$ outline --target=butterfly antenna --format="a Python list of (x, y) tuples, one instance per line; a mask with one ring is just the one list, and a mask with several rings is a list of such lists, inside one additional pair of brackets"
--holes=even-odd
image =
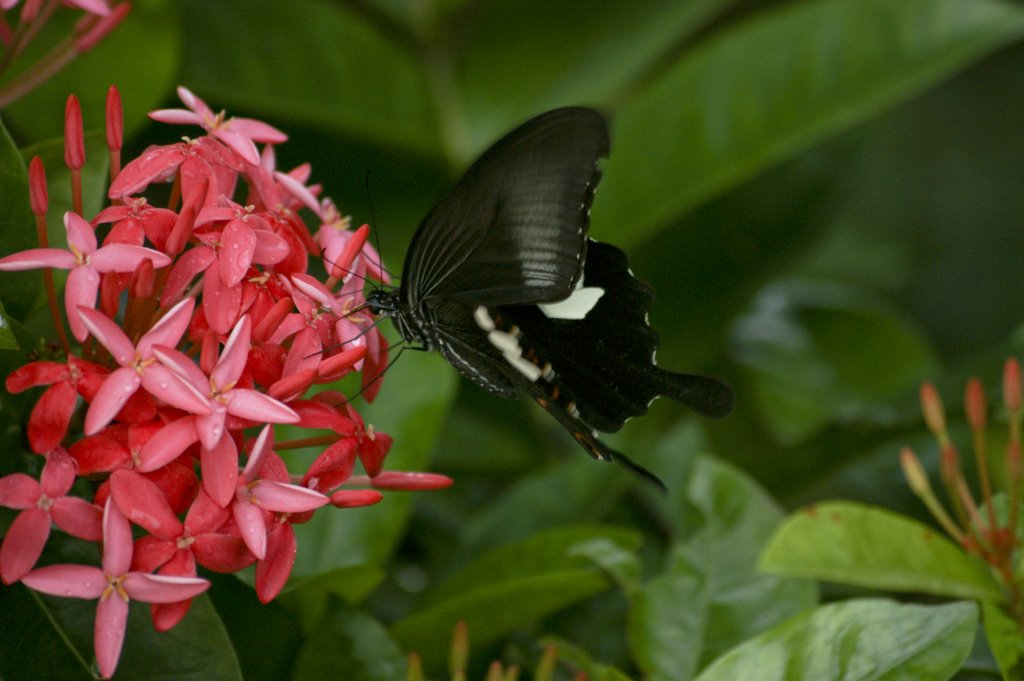
[(380, 271), (386, 274), (393, 279), (395, 278), (393, 274), (384, 267), (383, 263), (381, 246), (373, 199), (370, 187), (370, 180), (372, 169), (367, 169), (364, 180), (366, 193), (370, 211), (373, 237), (375, 246), (377, 253), (377, 261), (376, 265)]
[[(364, 285), (368, 285), (375, 289), (375, 290), (383, 287), (372, 279), (364, 275), (359, 274), (354, 270), (340, 266), (336, 261), (331, 261), (331, 266), (342, 271), (347, 275), (351, 275), (363, 281)], [(319, 255), (321, 259), (326, 259), (324, 253), (326, 249), (322, 249)], [(360, 255), (364, 255), (361, 252)]]
[[(360, 330), (358, 334), (335, 345), (324, 348), (317, 352), (304, 356), (304, 360), (324, 352), (328, 352), (337, 348), (340, 348), (351, 342), (355, 341), (364, 336), (379, 325), (385, 318), (384, 316), (375, 318), (368, 327)], [(369, 303), (364, 303), (349, 311), (344, 317), (344, 319), (368, 307)]]
[(341, 402), (339, 406), (352, 403), (357, 398), (372, 386), (377, 383), (398, 359), (406, 348), (401, 342), (387, 348), (389, 352), (396, 345), (402, 346), (394, 357), (392, 357), (385, 367), (372, 379), (361, 387), (353, 396), (347, 397)]

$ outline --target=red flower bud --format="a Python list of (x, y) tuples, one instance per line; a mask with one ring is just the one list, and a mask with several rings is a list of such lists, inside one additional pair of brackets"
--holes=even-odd
[(123, 144), (123, 113), (121, 97), (117, 87), (112, 85), (108, 90), (106, 102), (106, 142), (109, 150), (114, 151), (120, 151)]
[(45, 216), (48, 210), (48, 191), (46, 181), (45, 171), (42, 160), (39, 156), (35, 156), (30, 163), (28, 171), (31, 208), (34, 215), (42, 217)]
[(1017, 413), (1021, 407), (1021, 374), (1019, 362), (1014, 358), (1009, 358), (1004, 365), (1003, 378), (1003, 397), (1007, 410), (1012, 414)]
[(67, 100), (65, 114), (65, 163), (71, 170), (80, 170), (85, 163), (84, 132), (80, 105), (75, 95), (70, 95)]
[(967, 384), (965, 392), (965, 406), (968, 423), (973, 430), (978, 431), (984, 430), (986, 423), (986, 404), (984, 392), (981, 382), (976, 378), (971, 378)]

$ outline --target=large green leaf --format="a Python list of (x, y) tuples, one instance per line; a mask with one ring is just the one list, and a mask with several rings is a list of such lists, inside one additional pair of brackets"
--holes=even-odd
[(518, 627), (530, 624), (573, 603), (607, 589), (612, 583), (612, 577), (603, 568), (601, 558), (617, 551), (633, 552), (638, 544), (636, 533), (612, 528), (589, 528), (582, 527), (551, 530), (519, 542), (490, 551), (449, 581), (449, 586), (440, 588), (432, 604), (393, 625), (392, 633), (405, 649), (420, 653), (427, 665), (437, 664), (441, 659), (456, 622), (465, 621), (476, 644), (484, 645)]
[(1022, 34), (1024, 11), (1010, 3), (984, 0), (819, 0), (782, 4), (729, 27), (684, 55), (658, 82), (624, 106), (615, 121), (614, 146), (593, 218), (597, 233), (620, 233), (619, 242), (631, 243), (668, 224), (700, 204), (833, 133), (852, 126), (909, 97)]
[(575, 3), (540, 0), (501, 0), (479, 4), (468, 27), (454, 25), (450, 28), (467, 33), (460, 51), (452, 57), (456, 65), (462, 103), (447, 103), (440, 109), (465, 118), (453, 123), (465, 126), (465, 145), (457, 157), (467, 163), (469, 152), (477, 152), (519, 121), (556, 106), (588, 104), (606, 108), (629, 96), (642, 80), (712, 16), (736, 4), (738, 0), (659, 0), (644, 2), (591, 2), (584, 9)]
[(651, 679), (681, 681), (692, 677), (698, 669), (730, 647), (817, 604), (814, 586), (797, 580), (757, 574), (755, 568), (758, 552), (782, 518), (781, 510), (751, 480), (732, 467), (710, 458), (701, 458), (695, 466), (684, 496), (703, 514), (702, 526), (686, 540), (673, 548), (669, 567), (632, 595), (629, 633), (633, 655), (638, 665)]
[(1006, 598), (1001, 587), (981, 560), (968, 554), (926, 525), (883, 509), (850, 502), (833, 501), (808, 507), (791, 515), (778, 530), (761, 556), (760, 567), (771, 573), (888, 590), (926, 593), (955, 598), (969, 598), (1002, 602)]
[[(373, 404), (358, 407), (367, 423), (394, 437), (394, 445), (387, 458), (385, 468), (396, 470), (424, 470), (427, 466), (454, 390), (456, 374), (440, 357), (419, 354), (402, 358), (389, 369), (378, 397)], [(296, 576), (311, 576), (340, 567), (368, 563), (379, 566), (389, 556), (407, 523), (414, 494), (403, 492), (389, 492), (381, 503), (373, 507), (340, 510), (326, 509), (318, 513), (311, 522), (295, 526), (299, 550), (294, 571)]]
[(496, 583), (584, 567), (591, 567), (595, 562), (592, 557), (595, 547), (602, 544), (615, 546), (635, 554), (641, 543), (640, 534), (631, 529), (597, 525), (581, 525), (560, 527), (539, 532), (524, 540), (502, 546), (489, 551), (428, 594), (429, 603), (436, 603), (456, 596), (460, 593), (488, 587)]
[(998, 605), (990, 601), (982, 601), (982, 613), (984, 629), (988, 645), (997, 662), (1004, 679), (1011, 680), (1018, 680), (1024, 677), (1024, 635), (1019, 624), (1006, 612)]
[(282, 3), (271, 0), (232, 0), (225, 2), (190, 1), (185, 3), (189, 18), (184, 36), (188, 46), (182, 78), (201, 95), (217, 99), (215, 107), (228, 106), (276, 119), (287, 119), (422, 152), (438, 150), (436, 127), (423, 68), (400, 37), (384, 33), (358, 13), (340, 3), (305, 0)]
[(955, 603), (938, 606), (901, 605), (890, 601), (865, 599), (823, 606), (809, 615), (801, 616), (741, 645), (718, 660), (698, 677), (698, 681), (734, 681), (738, 679), (774, 679), (780, 681), (840, 681), (940, 681), (951, 678), (960, 667), (971, 649), (977, 625), (977, 607), (972, 603)]

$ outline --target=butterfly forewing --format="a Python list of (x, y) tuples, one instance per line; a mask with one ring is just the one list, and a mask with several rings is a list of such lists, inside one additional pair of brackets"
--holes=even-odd
[(597, 160), (608, 154), (609, 142), (606, 121), (597, 111), (581, 108), (564, 108), (545, 113), (512, 131), (483, 154), (424, 220), (414, 238), (406, 258), (402, 293), (407, 310), (430, 305), (430, 300), (460, 300), (491, 305), (531, 303), (566, 298), (577, 280), (585, 253), (589, 210), (599, 175)]

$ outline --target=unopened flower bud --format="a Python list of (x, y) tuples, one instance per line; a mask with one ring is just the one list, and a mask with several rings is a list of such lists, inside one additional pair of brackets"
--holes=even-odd
[(65, 162), (69, 169), (80, 170), (85, 164), (84, 134), (81, 108), (76, 95), (70, 95), (67, 100), (65, 114)]
[(932, 383), (925, 383), (921, 386), (920, 393), (920, 402), (925, 421), (930, 431), (941, 438), (945, 434), (946, 428), (943, 405), (938, 392)]
[(930, 483), (926, 474), (919, 460), (910, 448), (905, 447), (900, 450), (900, 463), (903, 474), (913, 492), (919, 497), (924, 496), (930, 492)]
[(1010, 358), (1005, 362), (1003, 373), (1003, 398), (1009, 413), (1015, 414), (1021, 409), (1021, 374), (1019, 362), (1014, 358)]
[(31, 207), (33, 214), (39, 217), (44, 217), (48, 210), (48, 191), (46, 181), (45, 171), (43, 163), (39, 156), (35, 156), (31, 161), (28, 168), (30, 199)]
[(983, 388), (981, 382), (976, 378), (971, 378), (966, 385), (965, 396), (965, 406), (968, 423), (971, 428), (976, 431), (981, 431), (985, 429), (986, 423), (986, 402)]

